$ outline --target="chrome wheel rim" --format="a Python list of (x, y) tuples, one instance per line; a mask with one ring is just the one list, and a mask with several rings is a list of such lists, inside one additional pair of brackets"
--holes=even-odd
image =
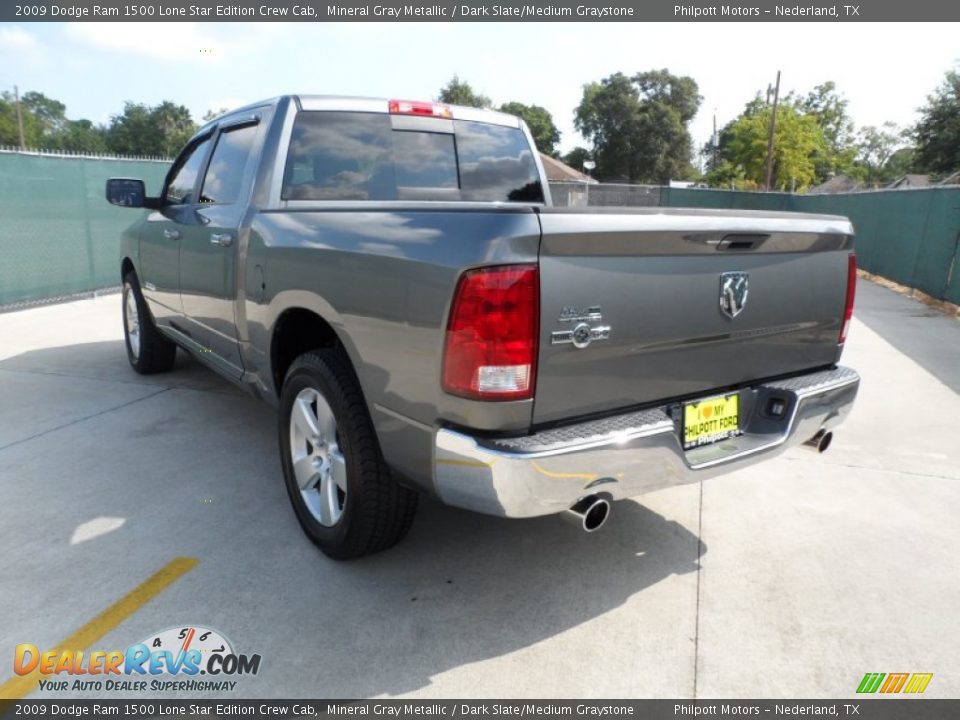
[(304, 388), (296, 397), (290, 409), (289, 436), (292, 466), (297, 485), (307, 508), (315, 520), (325, 527), (335, 526), (342, 516), (347, 497), (346, 464), (338, 442), (336, 422), (332, 410), (327, 402), (318, 391), (312, 388)]
[(124, 314), (128, 343), (131, 353), (136, 360), (139, 357), (140, 349), (140, 324), (136, 301), (132, 288), (128, 284), (126, 288), (124, 304)]

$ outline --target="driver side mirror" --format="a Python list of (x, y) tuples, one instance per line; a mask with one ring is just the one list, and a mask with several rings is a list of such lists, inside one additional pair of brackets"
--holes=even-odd
[(155, 199), (146, 197), (145, 184), (141, 179), (121, 178), (112, 178), (107, 180), (106, 187), (106, 198), (109, 203), (118, 206), (136, 208), (156, 206)]

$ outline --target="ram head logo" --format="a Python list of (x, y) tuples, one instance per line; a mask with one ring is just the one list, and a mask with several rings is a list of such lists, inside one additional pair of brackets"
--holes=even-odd
[(735, 272), (725, 272), (720, 275), (720, 287), (719, 302), (721, 310), (730, 318), (734, 318), (742, 312), (746, 304), (749, 292), (748, 287), (748, 273), (737, 271)]

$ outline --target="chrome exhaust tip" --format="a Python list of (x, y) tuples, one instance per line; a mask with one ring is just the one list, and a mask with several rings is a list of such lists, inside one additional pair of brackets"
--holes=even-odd
[(821, 429), (809, 440), (804, 443), (804, 447), (822, 454), (830, 447), (833, 437), (833, 433), (827, 430)]
[(587, 496), (579, 501), (562, 514), (566, 519), (573, 522), (586, 532), (590, 533), (599, 530), (606, 522), (610, 513), (610, 502), (598, 496)]

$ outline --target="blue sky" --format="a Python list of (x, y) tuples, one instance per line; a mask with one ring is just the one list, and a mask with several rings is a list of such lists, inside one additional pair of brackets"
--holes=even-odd
[(773, 81), (777, 68), (783, 71), (783, 89), (804, 91), (821, 82), (833, 79), (850, 101), (850, 110), (858, 125), (879, 124), (888, 119), (903, 125), (915, 120), (915, 111), (960, 57), (960, 24), (734, 23), (645, 24), (641, 23), (424, 23), (68, 23), (0, 24), (0, 89), (38, 90), (67, 104), (68, 116), (105, 122), (129, 100), (151, 104), (168, 99), (187, 105), (198, 120), (206, 111), (288, 92), (343, 94), (430, 99), (455, 72), (498, 103), (514, 100), (546, 106), (563, 134), (564, 151), (582, 142), (573, 128), (572, 116), (584, 83), (618, 71), (631, 72), (662, 67), (696, 78), (705, 99), (691, 129), (698, 145), (709, 138), (714, 111), (721, 126), (737, 115), (753, 94)]

